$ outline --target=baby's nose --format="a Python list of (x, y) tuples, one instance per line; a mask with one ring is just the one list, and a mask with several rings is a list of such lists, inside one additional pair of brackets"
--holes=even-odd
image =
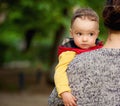
[(85, 35), (83, 38), (83, 41), (87, 41), (88, 39)]

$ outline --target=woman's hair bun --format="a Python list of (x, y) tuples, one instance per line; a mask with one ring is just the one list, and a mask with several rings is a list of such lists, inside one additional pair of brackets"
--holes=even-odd
[(120, 30), (120, 0), (107, 0), (107, 2), (105, 6), (103, 11), (103, 15), (104, 25), (110, 29), (115, 30)]

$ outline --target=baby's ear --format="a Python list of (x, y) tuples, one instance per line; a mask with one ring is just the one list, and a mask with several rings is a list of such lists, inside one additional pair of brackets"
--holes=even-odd
[(71, 27), (70, 29), (70, 33), (71, 37), (73, 37), (73, 33)]

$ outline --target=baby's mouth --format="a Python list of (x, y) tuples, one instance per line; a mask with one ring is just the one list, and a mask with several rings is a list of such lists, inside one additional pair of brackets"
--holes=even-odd
[(87, 46), (88, 46), (88, 44), (82, 44), (80, 45)]

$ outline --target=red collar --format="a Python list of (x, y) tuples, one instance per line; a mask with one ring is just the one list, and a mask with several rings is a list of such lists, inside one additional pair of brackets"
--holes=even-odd
[(97, 45), (91, 48), (87, 49), (73, 48), (60, 46), (58, 48), (58, 56), (63, 52), (69, 51), (73, 51), (77, 53), (78, 54), (85, 52), (87, 52), (93, 50), (98, 49), (103, 47), (102, 43), (101, 45)]

